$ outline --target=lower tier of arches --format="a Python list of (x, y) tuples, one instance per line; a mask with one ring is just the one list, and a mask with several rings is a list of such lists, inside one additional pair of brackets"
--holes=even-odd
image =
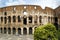
[(33, 28), (35, 27), (30, 27), (18, 28), (12, 27), (14, 28), (7, 27), (9, 28), (4, 27), (3, 29), (1, 26), (0, 31), (0, 33), (7, 34), (13, 34), (24, 35), (30, 34), (34, 34), (34, 29), (37, 27)]

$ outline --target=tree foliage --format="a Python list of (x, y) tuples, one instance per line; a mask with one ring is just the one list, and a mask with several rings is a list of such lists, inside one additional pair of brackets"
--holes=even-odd
[(37, 27), (34, 32), (34, 40), (58, 40), (57, 35), (57, 31), (54, 25), (49, 23), (48, 24), (41, 26)]

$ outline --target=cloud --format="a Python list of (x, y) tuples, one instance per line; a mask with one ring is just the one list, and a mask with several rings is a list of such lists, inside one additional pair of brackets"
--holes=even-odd
[(60, 6), (60, 0), (0, 0), (0, 7), (5, 6), (18, 5), (26, 5), (24, 4), (29, 5), (27, 4), (35, 5), (39, 5), (43, 8), (47, 7), (45, 6), (49, 7), (53, 8), (53, 9), (59, 6)]
[(58, 1), (54, 0), (37, 0), (33, 3), (31, 4), (43, 6), (41, 7), (44, 8), (47, 6), (48, 7), (54, 8), (53, 9), (57, 7), (59, 3)]
[(22, 0), (20, 0), (16, 1), (18, 0), (12, 1), (14, 0), (8, 0), (10, 1), (5, 3), (7, 7), (8, 6), (15, 5), (25, 4), (26, 3)]

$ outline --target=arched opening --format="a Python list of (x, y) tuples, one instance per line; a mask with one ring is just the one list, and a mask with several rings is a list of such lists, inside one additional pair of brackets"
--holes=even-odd
[(16, 28), (13, 28), (13, 34), (16, 34)]
[(39, 17), (39, 22), (42, 23), (42, 16)]
[(8, 22), (11, 23), (11, 16), (8, 16)]
[(1, 34), (2, 32), (2, 27), (1, 29)]
[(30, 27), (29, 30), (29, 34), (32, 34), (32, 27)]
[(25, 28), (23, 28), (23, 34), (26, 35), (27, 33), (27, 29)]
[(4, 14), (6, 17), (7, 13), (7, 12), (5, 12)]
[(21, 28), (18, 28), (18, 34), (21, 34)]
[(43, 21), (45, 25), (47, 22), (47, 16), (44, 16), (44, 21)]
[(21, 22), (21, 19), (19, 15), (18, 18), (18, 22)]
[(3, 21), (3, 17), (1, 17), (1, 24)]
[(23, 24), (25, 24), (26, 26), (27, 22), (27, 17), (25, 15), (23, 18)]
[(38, 16), (36, 15), (34, 19), (34, 23), (37, 23)]
[(4, 17), (4, 22), (6, 25), (7, 21), (7, 17)]
[(32, 23), (32, 16), (30, 14), (29, 19), (29, 23)]
[(58, 29), (58, 18), (56, 17), (54, 17), (55, 23), (54, 21), (54, 26), (55, 24), (57, 31)]
[(38, 27), (33, 28), (36, 29)]
[(16, 16), (13, 16), (13, 22), (16, 22)]
[(5, 26), (4, 28), (4, 34), (8, 33), (7, 32), (7, 30)]
[(48, 17), (48, 21), (50, 24), (50, 17)]
[(9, 26), (8, 30), (8, 34), (11, 34), (11, 28)]

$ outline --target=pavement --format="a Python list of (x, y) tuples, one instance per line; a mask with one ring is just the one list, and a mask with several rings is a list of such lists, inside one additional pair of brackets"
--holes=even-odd
[(33, 40), (33, 35), (14, 35), (4, 34), (0, 34), (0, 40)]

